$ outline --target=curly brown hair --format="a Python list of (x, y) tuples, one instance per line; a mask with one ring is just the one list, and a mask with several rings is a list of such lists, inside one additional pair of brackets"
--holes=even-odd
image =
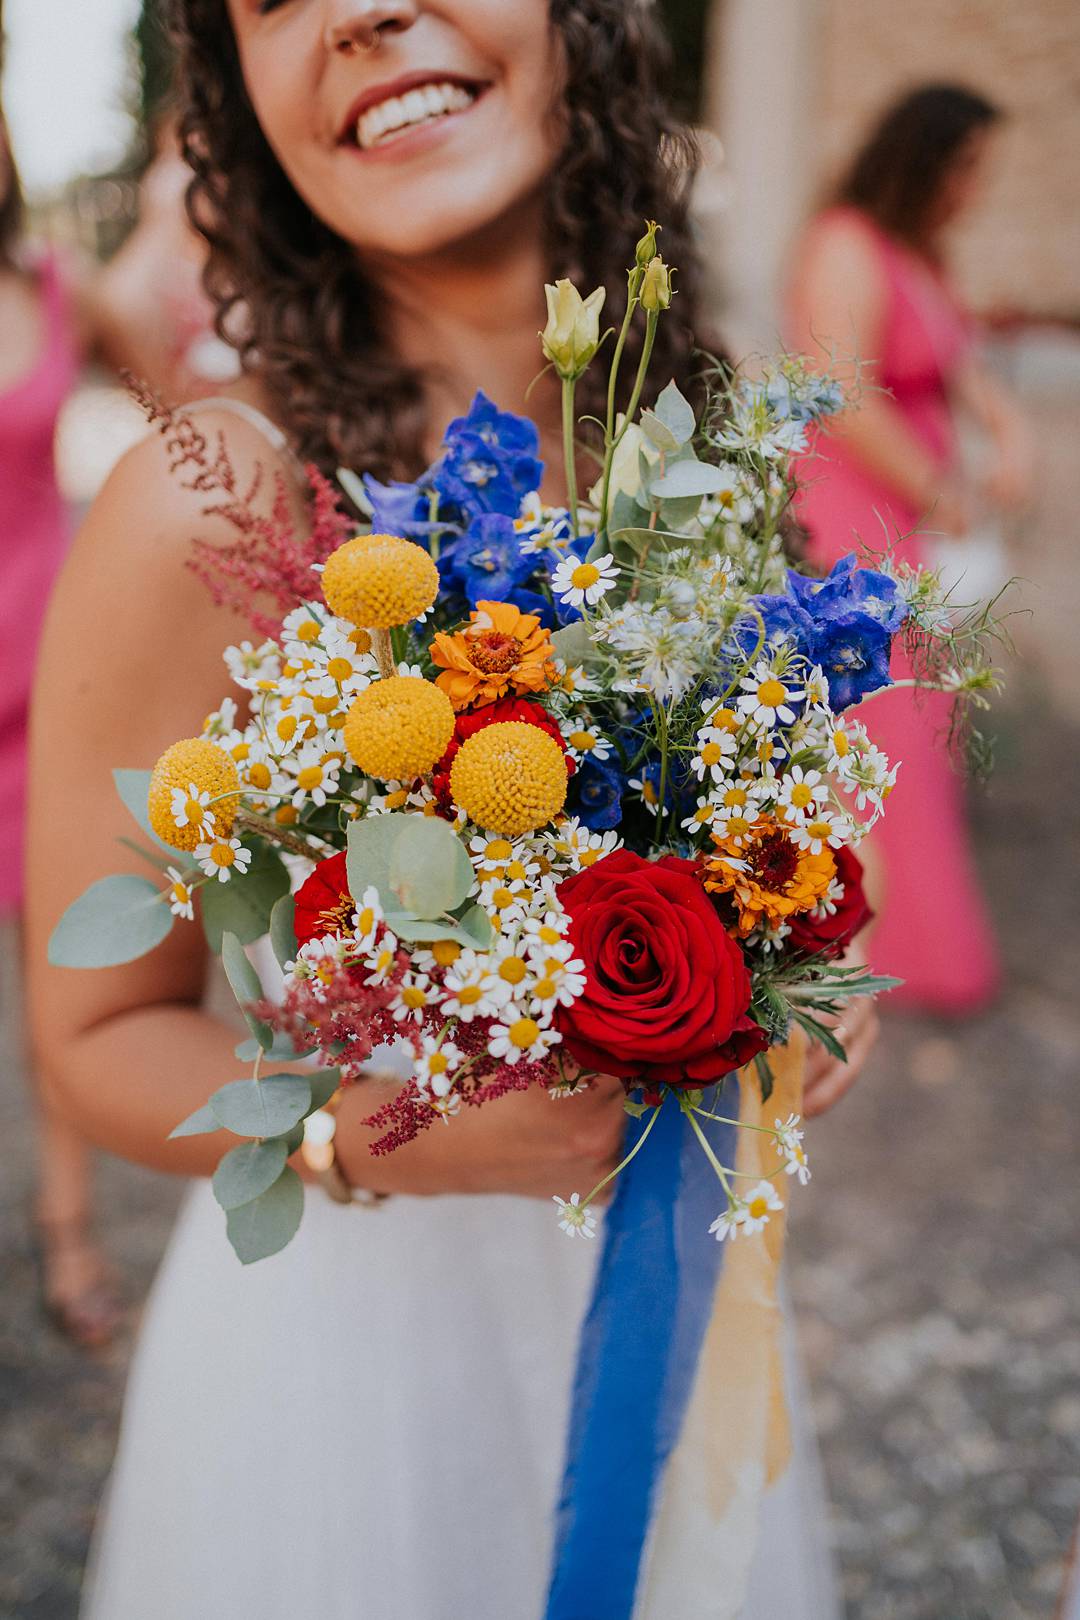
[[(414, 477), (422, 467), (426, 420), (422, 375), (389, 349), (380, 335), (373, 296), (350, 245), (319, 220), (294, 190), (261, 131), (247, 95), (225, 0), (171, 0), (171, 23), (177, 47), (183, 148), (194, 173), (187, 206), (211, 246), (206, 283), (217, 306), (218, 330), (229, 336), (269, 391), (275, 412), (302, 458), (329, 472), (344, 464), (382, 477)], [(565, 58), (565, 142), (550, 175), (545, 213), (546, 253), (550, 277), (568, 276), (584, 289), (605, 285), (612, 312), (625, 308), (626, 274), (645, 218), (661, 221), (664, 256), (679, 268), (678, 298), (658, 330), (653, 375), (691, 386), (696, 276), (688, 219), (688, 193), (698, 159), (693, 139), (672, 115), (664, 86), (671, 66), (666, 41), (649, 0), (550, 0), (550, 24), (560, 38)], [(580, 392), (582, 411), (602, 414), (601, 378), (588, 376)], [(232, 332), (229, 314), (243, 309), (243, 333)]]

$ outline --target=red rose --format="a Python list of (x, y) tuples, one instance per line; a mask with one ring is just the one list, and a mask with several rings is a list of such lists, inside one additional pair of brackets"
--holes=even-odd
[(302, 946), (312, 939), (345, 932), (356, 907), (348, 886), (346, 853), (341, 852), (318, 863), (295, 895), (295, 930), (298, 946)]
[[(539, 704), (526, 699), (505, 698), (476, 710), (461, 713), (456, 717), (454, 735), (442, 759), (435, 766), (432, 779), (434, 790), (442, 808), (449, 809), (452, 803), (449, 784), (450, 770), (458, 750), (469, 737), (493, 723), (515, 721), (531, 724), (543, 730), (555, 740), (566, 757), (566, 746), (558, 726), (552, 716)], [(567, 756), (566, 762), (568, 777), (574, 773), (574, 762)]]
[(652, 1085), (700, 1086), (719, 1080), (767, 1041), (746, 1016), (751, 994), (750, 977), (738, 944), (726, 932), (692, 862), (670, 855), (652, 863), (621, 849), (559, 885), (558, 896), (570, 916), (569, 936), (587, 971), (587, 987), (574, 1005), (559, 1010), (557, 1024), (568, 1052), (581, 1066)]
[(863, 887), (863, 867), (857, 856), (844, 845), (835, 854), (837, 877), (843, 886), (843, 893), (835, 903), (835, 913), (818, 917), (811, 913), (798, 914), (791, 918), (791, 930), (787, 943), (791, 949), (807, 954), (816, 954), (831, 959), (841, 956), (853, 939), (872, 919), (873, 913), (867, 902)]

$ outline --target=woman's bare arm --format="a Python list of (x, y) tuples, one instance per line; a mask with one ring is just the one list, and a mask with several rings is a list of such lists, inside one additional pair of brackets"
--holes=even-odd
[[(111, 773), (115, 766), (147, 767), (176, 739), (195, 734), (229, 688), (221, 650), (244, 634), (242, 622), (214, 604), (187, 564), (194, 534), (211, 535), (199, 501), (168, 473), (162, 442), (151, 438), (123, 459), (88, 516), (58, 585), (45, 628), (32, 721), (28, 870), (28, 980), (32, 1036), (41, 1077), (60, 1110), (89, 1138), (126, 1157), (183, 1174), (211, 1173), (230, 1139), (222, 1134), (168, 1141), (168, 1132), (216, 1088), (244, 1072), (232, 1054), (239, 1032), (202, 1010), (208, 957), (199, 926), (178, 921), (168, 939), (150, 955), (125, 967), (93, 971), (61, 970), (46, 963), (47, 936), (65, 907), (96, 879), (110, 872), (147, 870), (117, 839), (136, 831), (115, 792)], [(613, 1161), (623, 1132), (619, 1088), (609, 1083), (563, 1109), (538, 1092), (475, 1111), (382, 1160), (371, 1159), (362, 1118), (379, 1098), (362, 1086), (345, 1100), (339, 1132), (342, 1161), (356, 1183), (390, 1191), (514, 1191), (539, 1195), (588, 1188)], [(223, 414), (221, 421), (241, 481), (269, 453), (265, 441), (243, 421)], [(212, 433), (218, 424), (208, 412), (199, 424)]]
[(865, 469), (928, 519), (933, 527), (958, 532), (967, 526), (967, 516), (957, 491), (953, 490), (889, 396), (876, 390), (887, 292), (879, 260), (867, 233), (853, 220), (838, 219), (821, 222), (808, 236), (794, 271), (791, 294), (794, 346), (809, 355), (821, 359), (843, 384), (856, 391), (855, 403), (829, 423), (830, 435), (842, 439)]

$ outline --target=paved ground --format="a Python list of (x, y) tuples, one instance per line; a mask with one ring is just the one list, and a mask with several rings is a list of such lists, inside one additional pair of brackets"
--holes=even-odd
[[(1060, 576), (1065, 587), (1037, 595), (1038, 630), (1022, 630), (1029, 666), (1001, 717), (1000, 768), (988, 795), (975, 801), (977, 847), (1006, 950), (1009, 989), (998, 1010), (976, 1026), (948, 1027), (921, 1020), (892, 1021), (874, 1072), (835, 1114), (814, 1128), (815, 1177), (795, 1222), (793, 1278), (831, 1488), (849, 1620), (1051, 1620), (1080, 1500), (1080, 1132), (1074, 1098), (1080, 1073), (1080, 915), (1076, 905), (1080, 846), (1080, 658), (1067, 605), (1077, 592), (1075, 467), (1060, 454), (1020, 566), (1039, 580)], [(112, 1447), (125, 1360), (123, 1349), (100, 1361), (81, 1358), (50, 1333), (38, 1315), (24, 1211), (30, 1180), (30, 1121), (10, 1017), (13, 941), (0, 939), (0, 1128), (5, 1164), (0, 1203), (0, 1620), (73, 1620), (86, 1539)], [(176, 1189), (127, 1165), (101, 1164), (103, 1227), (135, 1300), (145, 1291), (171, 1218)], [(1075, 391), (1067, 407), (1045, 393), (1035, 402), (1050, 441), (1066, 445), (1080, 426)]]

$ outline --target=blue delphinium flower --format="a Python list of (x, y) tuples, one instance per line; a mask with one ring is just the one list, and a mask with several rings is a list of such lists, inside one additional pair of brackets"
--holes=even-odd
[(878, 621), (890, 634), (899, 628), (909, 611), (895, 581), (879, 571), (859, 566), (853, 551), (839, 559), (824, 580), (803, 575), (794, 570), (788, 570), (788, 592), (817, 620), (857, 610)]
[(425, 543), (431, 534), (447, 525), (431, 518), (430, 492), (422, 480), (412, 483), (396, 481), (383, 485), (369, 474), (364, 474), (363, 485), (372, 506), (372, 532), (391, 534)]
[(519, 535), (512, 518), (500, 513), (484, 513), (474, 519), (465, 533), (455, 544), (455, 568), (469, 602), (474, 606), (481, 600), (517, 601), (515, 591), (535, 570), (535, 558), (521, 553)]
[(890, 666), (891, 636), (879, 621), (860, 611), (838, 613), (819, 622), (813, 645), (813, 661), (820, 664), (828, 680), (830, 704), (837, 713), (858, 702), (869, 693), (891, 684)]
[(500, 513), (511, 518), (518, 516), (523, 497), (540, 486), (544, 466), (538, 457), (539, 435), (535, 425), (527, 418), (500, 411), (481, 391), (476, 394), (467, 416), (455, 419), (447, 429), (444, 453), (431, 472), (432, 484), (442, 498), (458, 506), (469, 518), (485, 513)]
[(601, 761), (587, 756), (580, 764), (571, 782), (571, 797), (573, 808), (583, 824), (592, 831), (604, 831), (616, 827), (622, 820), (622, 797), (626, 787), (624, 774), (612, 759)]

